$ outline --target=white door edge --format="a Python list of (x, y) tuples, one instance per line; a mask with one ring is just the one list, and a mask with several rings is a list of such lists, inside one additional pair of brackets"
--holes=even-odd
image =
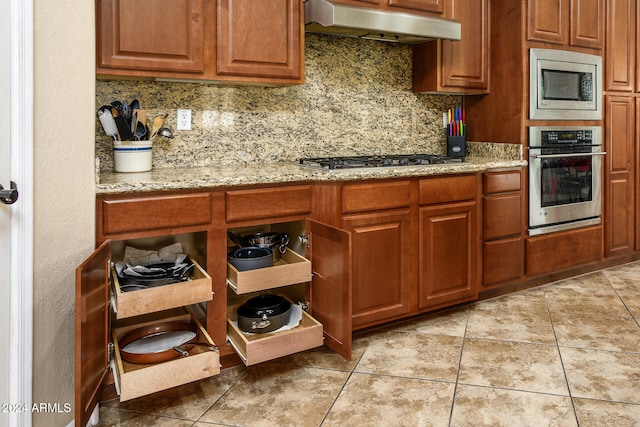
[[(33, 60), (34, 56), (33, 35), (33, 1), (10, 0), (11, 22), (11, 120), (11, 166), (13, 179), (19, 186), (19, 200), (12, 206), (11, 225), (11, 236), (10, 295), (10, 328), (9, 391), (10, 401), (22, 404), (28, 408), (32, 406), (33, 322), (33, 129)], [(10, 426), (32, 426), (31, 411), (22, 411), (10, 414)]]

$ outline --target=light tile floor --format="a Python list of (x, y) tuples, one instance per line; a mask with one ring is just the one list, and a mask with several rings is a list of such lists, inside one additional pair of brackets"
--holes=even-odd
[(100, 420), (102, 426), (347, 426), (640, 426), (640, 266), (640, 262), (592, 273), (377, 330), (354, 338), (353, 361), (347, 362), (324, 347), (248, 368), (241, 366), (223, 370), (219, 376), (128, 402), (108, 402), (101, 405)]

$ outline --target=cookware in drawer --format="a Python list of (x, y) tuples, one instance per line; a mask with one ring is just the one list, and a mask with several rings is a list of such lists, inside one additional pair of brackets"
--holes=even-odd
[(190, 258), (194, 266), (188, 281), (123, 292), (122, 287), (114, 268), (111, 269), (112, 282), (111, 305), (118, 319), (184, 306), (211, 300), (212, 296), (212, 280), (206, 271), (194, 260)]
[(301, 311), (302, 317), (298, 326), (288, 330), (257, 334), (247, 333), (240, 330), (237, 323), (237, 309), (240, 305), (234, 305), (227, 308), (227, 338), (245, 364), (248, 366), (285, 356), (323, 345), (323, 325), (316, 320), (299, 307), (297, 309)]
[(302, 216), (311, 212), (311, 185), (299, 185), (295, 186), (289, 186), (258, 189), (226, 191), (226, 221), (240, 221), (265, 218), (272, 218), (292, 216)]
[(272, 267), (261, 268), (250, 270), (240, 271), (229, 262), (227, 264), (227, 283), (234, 290), (236, 294), (242, 294), (284, 286), (307, 282), (311, 281), (311, 262), (291, 249), (286, 248), (286, 251), (281, 255), (280, 259), (274, 262)]
[[(219, 352), (215, 349), (215, 344), (202, 325), (193, 314), (185, 309), (178, 309), (158, 313), (147, 317), (146, 321), (129, 324), (112, 328), (113, 342), (113, 351), (111, 365), (117, 390), (121, 401), (125, 401), (219, 374), (220, 370)], [(122, 359), (120, 341), (131, 332), (152, 325), (159, 325), (176, 322), (183, 322), (195, 325), (197, 332), (196, 344), (182, 348), (181, 351), (187, 351), (187, 355), (178, 354), (176, 358), (160, 363), (154, 363), (144, 364), (128, 362)]]

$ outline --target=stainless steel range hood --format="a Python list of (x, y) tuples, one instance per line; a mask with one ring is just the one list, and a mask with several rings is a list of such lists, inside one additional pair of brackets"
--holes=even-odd
[(305, 4), (305, 31), (310, 32), (356, 37), (402, 43), (415, 44), (437, 39), (460, 40), (461, 36), (461, 26), (458, 21), (446, 19), (360, 7), (332, 3), (326, 0), (307, 0)]

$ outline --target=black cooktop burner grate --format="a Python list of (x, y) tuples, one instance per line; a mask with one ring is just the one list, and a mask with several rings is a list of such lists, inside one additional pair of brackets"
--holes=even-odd
[(389, 167), (426, 165), (453, 163), (463, 162), (463, 158), (455, 158), (442, 155), (428, 154), (405, 154), (403, 155), (356, 156), (338, 157), (309, 158), (300, 159), (300, 165), (329, 170), (343, 169), (366, 168)]

